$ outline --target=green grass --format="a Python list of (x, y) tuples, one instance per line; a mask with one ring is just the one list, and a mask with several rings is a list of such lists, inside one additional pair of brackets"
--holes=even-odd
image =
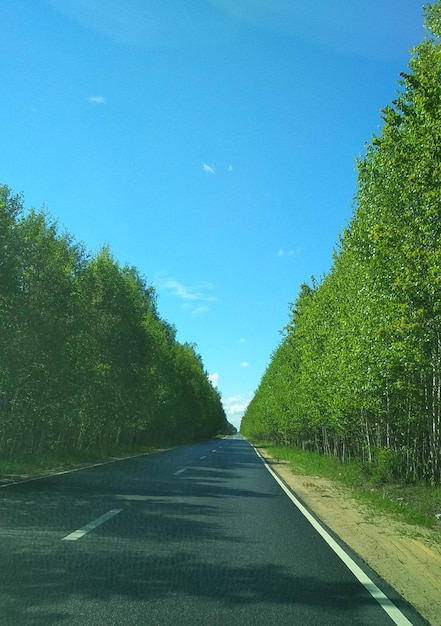
[(12, 458), (0, 458), (0, 480), (11, 480), (45, 473), (53, 471), (67, 469), (95, 463), (153, 451), (153, 447), (132, 447), (125, 449), (99, 449), (75, 451), (56, 451), (39, 455), (29, 454), (16, 455)]
[[(37, 475), (83, 466), (108, 460), (123, 458), (138, 454), (149, 453), (159, 449), (158, 447), (148, 446), (132, 446), (126, 447), (85, 450), (55, 451), (38, 454), (23, 454), (5, 458), (0, 457), (0, 482), (10, 481)], [(194, 443), (191, 439), (187, 441), (173, 442), (165, 442), (159, 448), (163, 449)], [(217, 437), (222, 438), (223, 434)]]
[(367, 476), (366, 471), (360, 462), (353, 462), (342, 464), (338, 459), (292, 447), (278, 446), (271, 443), (259, 441), (251, 441), (254, 445), (262, 447), (275, 459), (287, 461), (293, 473), (309, 476), (320, 476), (341, 483), (351, 490), (353, 496), (362, 503), (368, 505), (373, 512), (385, 513), (412, 525), (418, 525), (430, 528), (441, 530), (441, 525), (436, 515), (441, 513), (441, 485), (431, 486), (423, 482), (408, 484), (393, 482), (380, 484), (375, 476)]

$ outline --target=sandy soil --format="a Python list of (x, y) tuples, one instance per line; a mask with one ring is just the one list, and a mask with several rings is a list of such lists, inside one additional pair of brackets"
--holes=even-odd
[(388, 517), (375, 514), (352, 498), (348, 490), (327, 479), (295, 474), (291, 471), (287, 463), (273, 459), (260, 447), (260, 452), (271, 466), (313, 512), (383, 578), (405, 598), (433, 626), (441, 626), (441, 546), (439, 530), (430, 530), (420, 527), (411, 526)]

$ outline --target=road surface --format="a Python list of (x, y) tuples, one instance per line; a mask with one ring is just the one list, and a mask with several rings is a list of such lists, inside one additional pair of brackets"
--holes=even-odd
[(322, 535), (296, 506), (247, 441), (237, 437), (186, 446), (0, 488), (0, 625), (166, 625), (273, 625), (421, 626), (426, 623), (390, 588), (348, 551), (341, 549), (339, 540), (330, 548), (326, 529)]

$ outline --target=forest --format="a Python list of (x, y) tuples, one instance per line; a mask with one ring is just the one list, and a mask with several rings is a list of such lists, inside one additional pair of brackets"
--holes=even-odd
[(267, 440), (335, 456), (343, 462), (357, 460), (368, 466), (381, 466), (385, 477), (408, 481), (423, 480), (435, 485), (441, 482), (441, 43), (441, 5), (439, 1), (424, 8), (426, 35), (422, 43), (412, 50), (408, 70), (401, 73), (396, 99), (382, 110), (383, 128), (366, 147), (363, 157), (357, 161), (358, 181), (353, 213), (333, 255), (331, 269), (322, 277), (302, 285), (296, 301), (291, 305), (289, 321), (242, 421), (241, 432), (246, 436)]
[(183, 443), (202, 440), (230, 430), (218, 391), (212, 386), (194, 345), (177, 341), (175, 328), (159, 316), (155, 292), (133, 267), (121, 267), (106, 246), (92, 256), (67, 233), (60, 233), (56, 223), (43, 212), (25, 210), (22, 197), (13, 193), (6, 185), (0, 185), (0, 453), (2, 459), (26, 455), (42, 455), (52, 451), (113, 450)]

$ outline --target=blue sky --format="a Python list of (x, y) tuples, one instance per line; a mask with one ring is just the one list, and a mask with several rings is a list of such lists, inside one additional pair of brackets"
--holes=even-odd
[(288, 320), (289, 303), (295, 301), (301, 283), (328, 271), (338, 236), (350, 218), (356, 185), (355, 160), (381, 126), (380, 110), (395, 98), (400, 72), (407, 69), (410, 49), (424, 37), (421, 0), (159, 0), (0, 0), (0, 67), (2, 75), (0, 181), (24, 194), (26, 206), (43, 207), (92, 253), (107, 243), (119, 263), (133, 265), (157, 290), (160, 316), (176, 326), (179, 340), (195, 343), (207, 370), (220, 391), (230, 420), (238, 426), (241, 414), (257, 387)]

